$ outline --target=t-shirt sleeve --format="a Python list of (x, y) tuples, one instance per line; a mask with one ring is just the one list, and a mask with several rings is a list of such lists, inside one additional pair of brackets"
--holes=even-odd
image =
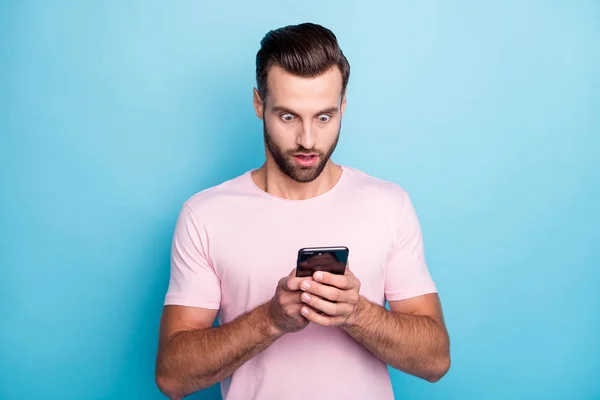
[(177, 305), (192, 306), (213, 309), (219, 309), (221, 297), (220, 281), (209, 260), (207, 253), (207, 244), (208, 240), (205, 229), (198, 221), (189, 206), (184, 204), (178, 217), (172, 240), (171, 251), (170, 279), (164, 305)]
[(385, 283), (385, 296), (387, 301), (395, 301), (430, 293), (437, 292), (436, 286), (429, 272), (425, 258), (422, 234), (420, 224), (411, 200), (405, 191), (401, 190), (399, 210), (395, 222), (396, 239), (388, 261)]

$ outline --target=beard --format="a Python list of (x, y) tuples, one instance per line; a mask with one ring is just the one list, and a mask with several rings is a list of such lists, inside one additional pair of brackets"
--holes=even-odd
[[(320, 176), (337, 145), (341, 128), (341, 122), (334, 142), (326, 152), (320, 151), (316, 149), (307, 149), (302, 146), (292, 150), (285, 151), (276, 143), (272, 139), (267, 129), (266, 124), (263, 119), (263, 130), (264, 138), (267, 148), (281, 171), (287, 176), (299, 183), (306, 183), (311, 182)], [(297, 164), (293, 155), (299, 153), (309, 153), (316, 154), (318, 158), (314, 165), (305, 167)]]

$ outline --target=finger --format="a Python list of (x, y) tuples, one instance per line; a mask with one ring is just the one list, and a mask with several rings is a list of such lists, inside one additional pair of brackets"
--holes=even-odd
[(292, 279), (294, 279), (290, 277), (281, 278), (278, 285), (281, 290), (288, 292), (294, 291), (293, 287), (292, 283), (293, 285)]
[(301, 317), (301, 310), (304, 305), (302, 304), (291, 304), (290, 306), (289, 304), (288, 311), (287, 309), (289, 315), (295, 317)]
[(301, 282), (306, 281), (313, 281), (312, 277), (289, 277), (284, 279), (286, 279), (286, 281), (283, 287), (284, 291), (292, 292), (300, 290), (300, 286)]
[(352, 271), (348, 268), (345, 269), (344, 275), (348, 277), (351, 280), (358, 280)]
[(306, 292), (302, 294), (301, 298), (303, 302), (309, 305), (316, 310), (321, 311), (331, 316), (345, 316), (350, 314), (353, 309), (353, 305), (346, 303), (333, 303), (329, 301), (323, 299), (315, 295), (310, 294)]
[(339, 326), (343, 324), (345, 320), (345, 317), (332, 317), (324, 314), (320, 314), (315, 310), (307, 306), (303, 306), (301, 310), (301, 314), (308, 320), (322, 326), (332, 327), (335, 326)]
[(313, 281), (309, 281), (307, 280), (300, 283), (300, 290), (316, 295), (324, 299), (334, 302), (350, 302), (350, 297), (348, 293), (333, 286), (326, 285)]
[(318, 282), (336, 287), (340, 289), (344, 290), (352, 288), (349, 275), (338, 275), (323, 271), (318, 271), (313, 274), (313, 279)]
[(287, 277), (285, 277), (279, 280), (279, 284), (278, 286), (285, 291), (294, 291), (293, 286), (293, 282), (289, 281), (294, 278), (296, 274), (296, 268), (293, 268)]
[[(295, 292), (289, 294), (289, 302), (290, 304), (294, 304), (300, 306), (302, 305), (305, 304), (301, 297), (303, 293), (304, 292), (299, 291), (295, 291)], [(298, 312), (300, 311), (300, 307), (298, 308)]]
[[(297, 291), (289, 292), (284, 290), (279, 299), (280, 304), (283, 305), (299, 305), (303, 304), (301, 297), (302, 292), (301, 291)], [(299, 312), (299, 307), (297, 311)]]

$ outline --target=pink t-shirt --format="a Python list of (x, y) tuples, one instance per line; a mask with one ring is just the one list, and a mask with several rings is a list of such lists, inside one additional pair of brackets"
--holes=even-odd
[[(172, 304), (217, 309), (219, 322), (226, 323), (272, 298), (279, 280), (290, 273), (295, 266), (298, 250), (304, 247), (329, 246), (348, 246), (350, 268), (361, 282), (360, 294), (379, 305), (437, 291), (425, 261), (419, 221), (407, 193), (398, 185), (372, 177), (356, 169), (342, 166), (342, 174), (335, 186), (324, 194), (305, 200), (287, 200), (266, 193), (255, 185), (249, 171), (238, 177), (198, 193), (185, 202), (175, 228), (172, 251), (171, 276), (164, 304)], [(230, 377), (221, 382), (222, 395), (225, 400), (249, 399), (324, 400), (347, 399), (394, 399), (387, 366), (340, 328), (324, 327), (311, 323), (302, 331), (284, 335), (268, 348), (244, 364)]]

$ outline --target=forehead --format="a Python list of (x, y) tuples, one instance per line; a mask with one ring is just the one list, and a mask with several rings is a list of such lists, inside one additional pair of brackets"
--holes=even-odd
[(321, 75), (314, 77), (300, 77), (286, 71), (278, 65), (273, 65), (269, 71), (267, 80), (268, 92), (268, 104), (288, 107), (294, 110), (310, 112), (312, 110), (317, 110), (331, 107), (338, 106), (341, 98), (342, 84), (342, 77), (338, 67), (334, 66)]

